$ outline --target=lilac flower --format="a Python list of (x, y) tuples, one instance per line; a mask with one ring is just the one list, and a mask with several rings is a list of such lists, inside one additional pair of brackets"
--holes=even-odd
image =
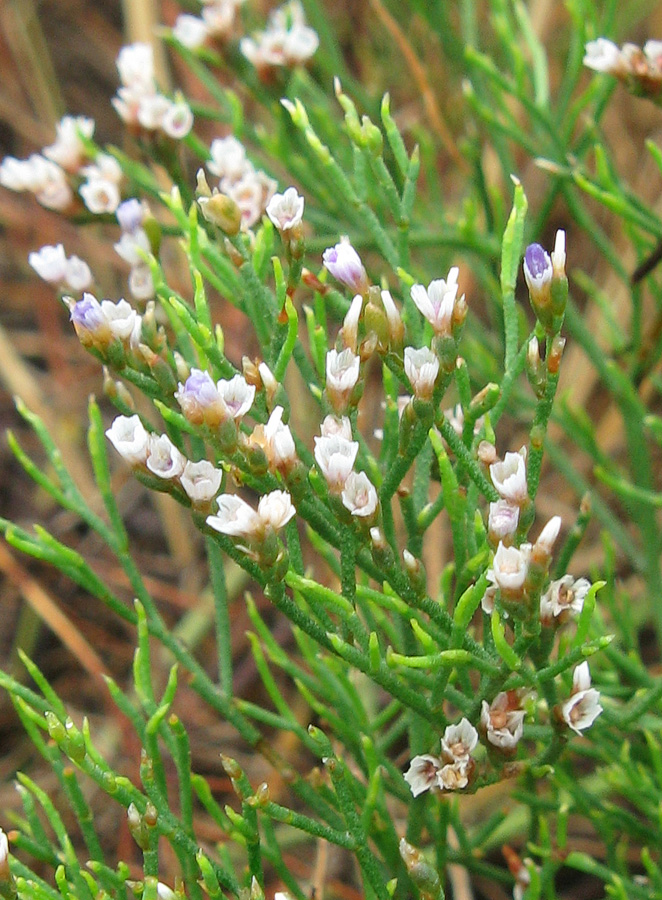
[(147, 210), (146, 205), (140, 200), (136, 198), (131, 198), (122, 202), (118, 207), (116, 211), (116, 218), (123, 232), (131, 233), (137, 231), (143, 224)]
[(332, 248), (327, 248), (323, 254), (323, 263), (331, 275), (351, 289), (355, 293), (365, 293), (368, 286), (367, 275), (360, 258), (358, 254), (346, 237)]
[(83, 346), (104, 346), (113, 339), (108, 320), (101, 305), (93, 295), (85, 292), (81, 300), (70, 306), (70, 319)]
[(221, 398), (216, 384), (208, 373), (194, 368), (184, 384), (178, 383), (178, 390), (174, 395), (187, 419), (192, 423), (198, 425), (204, 422), (211, 427), (216, 427), (227, 417), (225, 406)]

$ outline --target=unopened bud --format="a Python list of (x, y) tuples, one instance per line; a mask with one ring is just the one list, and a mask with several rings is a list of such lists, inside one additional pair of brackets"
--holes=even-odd
[(207, 181), (206, 174), (203, 168), (201, 168), (197, 171), (196, 178), (196, 191), (199, 197), (211, 198), (212, 194), (211, 190)]
[(496, 449), (494, 445), (484, 439), (479, 444), (477, 451), (478, 460), (484, 465), (489, 467), (498, 460)]
[(218, 227), (227, 235), (234, 236), (239, 232), (241, 225), (241, 210), (235, 201), (226, 194), (218, 193), (210, 197), (202, 197), (197, 200), (205, 219)]
[(279, 384), (273, 375), (266, 363), (263, 362), (258, 365), (258, 371), (262, 385), (265, 391), (266, 399), (268, 408), (271, 408), (274, 398), (279, 386)]
[(552, 374), (556, 374), (558, 372), (563, 354), (564, 348), (566, 343), (566, 339), (556, 334), (552, 341), (552, 343), (547, 362), (548, 371)]
[(262, 387), (262, 381), (259, 369), (259, 365), (256, 361), (252, 361), (248, 356), (242, 356), (242, 371), (244, 378), (249, 385), (254, 386), (259, 389)]
[(2, 890), (1, 886), (3, 882), (8, 882), (11, 878), (10, 874), (8, 857), (9, 853), (9, 846), (7, 836), (1, 827), (0, 829), (0, 890)]

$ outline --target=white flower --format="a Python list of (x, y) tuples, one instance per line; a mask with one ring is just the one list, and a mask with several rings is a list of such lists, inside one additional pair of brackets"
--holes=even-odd
[(428, 400), (432, 398), (434, 387), (439, 371), (439, 361), (433, 351), (426, 347), (418, 349), (407, 347), (404, 351), (404, 365), (405, 373), (411, 384), (415, 395), (419, 399)]
[(304, 197), (300, 196), (295, 187), (290, 187), (282, 194), (274, 194), (266, 207), (266, 214), (279, 231), (287, 231), (301, 224), (304, 208)]
[(147, 130), (154, 131), (161, 128), (166, 114), (170, 108), (171, 102), (168, 98), (158, 92), (140, 97), (137, 104), (136, 117), (138, 123)]
[(357, 348), (358, 334), (358, 325), (363, 306), (363, 298), (361, 294), (356, 294), (345, 316), (341, 331), (342, 339), (346, 349), (348, 349), (355, 353)]
[(157, 882), (157, 894), (158, 900), (177, 900), (177, 896), (173, 890), (162, 882)]
[(512, 504), (520, 506), (528, 499), (528, 490), (526, 476), (526, 447), (522, 447), (518, 453), (509, 452), (505, 454), (504, 460), (491, 464), (489, 469), (493, 484), (502, 499), (506, 500)]
[(211, 501), (216, 495), (220, 487), (223, 475), (223, 471), (214, 467), (207, 459), (196, 462), (187, 461), (180, 478), (181, 484), (189, 498), (195, 503), (205, 504)]
[(207, 23), (204, 19), (187, 14), (178, 15), (172, 30), (173, 37), (177, 40), (184, 46), (190, 49), (197, 49), (203, 45), (209, 32), (209, 28)]
[(644, 45), (643, 52), (650, 65), (659, 73), (662, 68), (662, 41), (658, 40), (648, 40)]
[(216, 38), (226, 38), (231, 32), (235, 16), (235, 4), (234, 0), (216, 0), (216, 2), (208, 3), (204, 8), (202, 12), (202, 16), (209, 33)]
[(414, 303), (425, 318), (430, 322), (436, 334), (443, 335), (450, 335), (452, 318), (457, 298), (459, 267), (452, 267), (449, 272), (447, 279), (439, 279), (431, 281), (427, 289), (421, 284), (413, 285), (410, 292)]
[(52, 283), (59, 283), (65, 280), (67, 265), (66, 255), (62, 243), (55, 246), (47, 245), (41, 247), (39, 251), (31, 252), (28, 257), (28, 262), (41, 278), (46, 281)]
[(154, 91), (154, 59), (152, 45), (145, 43), (138, 42), (123, 47), (116, 60), (116, 64), (122, 85), (147, 93)]
[(352, 392), (358, 381), (360, 368), (360, 358), (348, 348), (340, 353), (333, 349), (326, 354), (326, 389), (329, 399), (336, 410), (340, 410), (347, 406)]
[(120, 193), (117, 184), (113, 181), (103, 178), (95, 178), (86, 182), (80, 186), (79, 192), (85, 204), (89, 211), (95, 214), (106, 214), (115, 212), (120, 202)]
[(135, 300), (149, 300), (155, 296), (155, 290), (150, 267), (146, 264), (133, 267), (129, 275), (128, 284), (130, 293)]
[(261, 172), (257, 172), (252, 169), (245, 172), (241, 179), (229, 185), (222, 185), (228, 195), (237, 205), (241, 212), (241, 227), (245, 230), (249, 229), (260, 220), (266, 205), (275, 192), (276, 182)]
[(528, 573), (528, 568), (531, 551), (531, 544), (521, 544), (520, 548), (506, 546), (500, 542), (493, 560), (492, 567), (487, 574), (489, 580), (505, 593), (516, 593), (520, 591)]
[(320, 429), (322, 437), (329, 437), (334, 435), (338, 435), (348, 441), (352, 441), (352, 432), (350, 420), (344, 416), (340, 419), (332, 415), (327, 415), (321, 424)]
[(416, 797), (422, 793), (432, 788), (439, 788), (439, 782), (438, 775), (442, 765), (441, 760), (436, 757), (429, 755), (420, 755), (415, 757), (411, 760), (409, 769), (404, 775), (405, 781), (409, 784), (412, 795)]
[(575, 579), (570, 575), (566, 574), (562, 578), (552, 582), (541, 598), (540, 605), (540, 614), (543, 621), (548, 622), (554, 617), (558, 617), (567, 611), (577, 616), (582, 610), (585, 598), (591, 586), (590, 582), (586, 578)]
[(194, 118), (191, 108), (182, 98), (174, 102), (169, 102), (161, 121), (160, 126), (165, 133), (174, 140), (181, 140), (190, 132), (194, 122)]
[(484, 700), (482, 701), (481, 722), (486, 731), (487, 740), (495, 746), (507, 750), (514, 748), (522, 737), (525, 711), (519, 707), (519, 698), (515, 699), (516, 705), (512, 707), (511, 698), (514, 693), (501, 692), (494, 699), (490, 705)]
[(478, 742), (478, 734), (476, 730), (466, 717), (463, 717), (460, 722), (454, 725), (447, 726), (444, 733), (441, 744), (443, 753), (455, 760), (459, 760), (468, 759), (472, 751), (476, 746)]
[(53, 144), (44, 148), (42, 153), (49, 159), (69, 172), (76, 172), (86, 155), (85, 145), (81, 139), (81, 134), (84, 138), (91, 139), (95, 129), (95, 123), (93, 119), (82, 116), (75, 117), (71, 116), (64, 116), (56, 126), (56, 139)]
[(59, 211), (66, 209), (73, 201), (73, 193), (65, 174), (61, 168), (49, 160), (43, 159), (43, 164), (38, 164), (39, 184), (34, 190), (37, 201), (47, 208)]
[(103, 300), (100, 305), (103, 313), (108, 323), (112, 336), (120, 340), (125, 341), (130, 339), (134, 331), (138, 315), (126, 300), (120, 299), (117, 303), (107, 300)]
[(206, 522), (213, 529), (227, 535), (246, 539), (257, 535), (262, 530), (262, 522), (260, 516), (251, 506), (236, 495), (222, 494), (217, 499), (218, 515), (207, 517)]
[(562, 704), (561, 709), (562, 718), (572, 730), (579, 734), (584, 730), (590, 727), (603, 710), (599, 702), (599, 692), (591, 687), (590, 673), (588, 663), (585, 661), (575, 668), (573, 675), (573, 692), (570, 698)]
[(187, 461), (183, 454), (179, 451), (165, 434), (159, 436), (152, 434), (149, 441), (149, 450), (146, 461), (147, 468), (154, 474), (163, 479), (172, 479), (177, 478), (182, 474)]
[(259, 69), (275, 66), (291, 66), (303, 63), (315, 53), (319, 44), (319, 39), (315, 31), (306, 25), (302, 5), (296, 0), (291, 1), (272, 13), (265, 31), (256, 33), (253, 38), (243, 38), (240, 43), (240, 50), (245, 57)]
[(334, 435), (327, 437), (315, 437), (315, 446), (314, 455), (319, 469), (326, 479), (330, 489), (338, 494), (343, 488), (353, 468), (359, 448), (358, 442), (347, 440), (339, 435)]
[[(495, 585), (489, 585), (486, 589), (481, 601), (481, 607), (484, 613), (491, 615), (494, 610), (496, 597), (496, 593), (497, 589)], [(491, 571), (488, 569), (488, 578)]]
[(249, 385), (242, 375), (236, 374), (231, 380), (219, 380), (217, 383), (217, 388), (219, 395), (227, 410), (228, 415), (236, 420), (240, 419), (248, 413), (253, 403), (255, 395), (256, 389), (254, 385)]
[(132, 267), (143, 265), (145, 261), (145, 255), (151, 254), (151, 246), (146, 232), (140, 227), (130, 231), (125, 231), (121, 236), (120, 240), (114, 244), (114, 248), (117, 254)]
[(447, 791), (453, 791), (464, 788), (468, 785), (469, 762), (469, 757), (463, 757), (443, 766), (438, 773), (438, 780), (440, 788)]
[(561, 516), (554, 516), (547, 522), (534, 545), (534, 553), (549, 558), (552, 552), (553, 546), (559, 535), (562, 522)]
[(555, 241), (555, 247), (551, 254), (551, 258), (553, 273), (554, 277), (558, 278), (565, 277), (566, 254), (565, 250), (566, 246), (565, 234), (564, 230), (559, 229), (556, 234)]
[(289, 426), (281, 422), (284, 411), (282, 406), (276, 406), (263, 430), (266, 446), (266, 454), (270, 464), (274, 468), (278, 469), (282, 468), (287, 469), (297, 460), (295, 444)]
[(142, 424), (138, 415), (134, 415), (130, 417), (122, 416), (116, 417), (111, 426), (105, 433), (108, 438), (121, 456), (132, 466), (145, 464), (149, 450), (149, 435)]
[(343, 505), (349, 510), (352, 515), (360, 517), (371, 517), (377, 508), (378, 500), (376, 489), (364, 472), (358, 473), (352, 471), (348, 476), (341, 494)]
[(295, 508), (291, 501), (289, 493), (280, 490), (276, 490), (260, 498), (258, 505), (258, 514), (265, 526), (269, 526), (275, 530), (279, 530), (292, 519), (296, 512)]
[(206, 163), (207, 169), (222, 180), (227, 178), (233, 181), (240, 180), (247, 168), (252, 168), (251, 164), (246, 158), (246, 152), (244, 146), (233, 135), (225, 138), (212, 140), (210, 148), (211, 161)]
[(508, 540), (513, 537), (517, 529), (520, 511), (519, 507), (514, 505), (503, 499), (490, 504), (488, 522), (488, 532), (492, 540), (496, 542)]
[(331, 275), (355, 292), (364, 293), (367, 289), (368, 284), (366, 272), (359, 256), (346, 236), (334, 247), (326, 249), (323, 254), (323, 263)]
[(588, 42), (585, 47), (585, 55), (583, 61), (584, 65), (596, 71), (612, 74), (617, 74), (623, 71), (624, 64), (619, 47), (610, 40), (601, 37), (596, 40)]
[(87, 290), (92, 284), (94, 280), (90, 269), (86, 262), (78, 257), (74, 255), (66, 260), (65, 276), (64, 279), (67, 286), (76, 293)]

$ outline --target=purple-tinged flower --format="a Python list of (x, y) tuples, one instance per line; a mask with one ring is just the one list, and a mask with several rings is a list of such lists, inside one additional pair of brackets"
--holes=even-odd
[(415, 304), (424, 317), (429, 321), (437, 335), (450, 335), (453, 312), (457, 301), (459, 267), (452, 267), (449, 272), (447, 279), (439, 279), (431, 281), (427, 289), (421, 284), (412, 285), (410, 293)]
[(372, 517), (377, 508), (378, 500), (376, 489), (364, 472), (357, 473), (352, 471), (348, 476), (341, 494), (343, 504), (353, 516), (364, 518)]
[(603, 710), (599, 702), (600, 695), (598, 691), (590, 686), (591, 681), (588, 663), (585, 661), (575, 668), (573, 675), (573, 690), (570, 698), (561, 705), (561, 717), (572, 730), (579, 734), (584, 730), (590, 727)]
[(147, 207), (142, 201), (137, 198), (131, 198), (120, 203), (116, 211), (116, 217), (119, 225), (123, 232), (131, 233), (136, 231), (142, 227), (147, 211)]
[(227, 417), (226, 407), (221, 398), (216, 384), (208, 373), (194, 368), (184, 384), (179, 383), (175, 396), (186, 418), (193, 424), (199, 425), (204, 422), (211, 427), (216, 427), (224, 421)]
[(533, 243), (527, 247), (524, 257), (523, 269), (532, 305), (536, 311), (544, 309), (548, 305), (550, 298), (550, 288), (554, 270), (550, 256), (539, 243)]
[(159, 435), (151, 434), (149, 441), (149, 450), (146, 461), (147, 468), (154, 474), (163, 479), (170, 480), (177, 478), (183, 473), (187, 461), (185, 456), (177, 449), (167, 435)]
[(360, 258), (358, 254), (351, 244), (349, 239), (345, 237), (332, 248), (327, 248), (323, 254), (323, 263), (332, 276), (348, 287), (355, 293), (365, 293), (368, 287), (367, 275)]
[(439, 361), (433, 351), (426, 347), (418, 349), (407, 347), (404, 351), (404, 365), (405, 373), (411, 384), (417, 399), (428, 400), (432, 398), (435, 384), (439, 371)]
[(85, 292), (81, 300), (70, 306), (70, 318), (81, 342), (85, 347), (94, 346), (103, 347), (110, 343), (113, 338), (108, 319), (101, 305), (93, 295)]
[(223, 470), (215, 468), (207, 459), (196, 462), (187, 461), (180, 478), (180, 482), (190, 500), (195, 504), (206, 505), (215, 497), (219, 490), (223, 475)]
[(488, 522), (488, 533), (491, 539), (494, 543), (503, 542), (509, 542), (514, 536), (516, 532), (518, 524), (520, 511), (519, 506), (514, 505), (506, 500), (502, 499), (494, 503), (490, 503)]
[(141, 466), (145, 464), (149, 450), (149, 435), (142, 424), (138, 415), (134, 415), (130, 417), (122, 416), (116, 417), (111, 426), (105, 433), (119, 454), (132, 466)]
[(218, 380), (217, 385), (218, 393), (230, 417), (236, 420), (243, 418), (250, 410), (254, 400), (256, 389), (254, 385), (249, 385), (242, 375), (238, 374), (229, 380)]

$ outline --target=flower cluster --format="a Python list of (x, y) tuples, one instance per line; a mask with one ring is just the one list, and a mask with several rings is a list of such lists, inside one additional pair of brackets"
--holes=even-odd
[(154, 295), (154, 285), (150, 268), (145, 258), (152, 250), (150, 240), (143, 226), (144, 221), (149, 212), (147, 205), (134, 197), (123, 202), (117, 207), (116, 216), (122, 232), (120, 240), (114, 244), (115, 251), (131, 268), (128, 282), (130, 291), (135, 300), (150, 300)]
[(451, 791), (466, 788), (473, 773), (475, 764), (470, 755), (478, 743), (478, 732), (465, 717), (456, 725), (447, 726), (441, 741), (441, 756), (425, 755), (416, 756), (411, 760), (410, 767), (404, 776), (414, 797), (428, 790), (437, 791)]
[(587, 43), (585, 48), (584, 65), (596, 71), (612, 75), (624, 82), (633, 93), (658, 99), (662, 86), (662, 40), (648, 40), (642, 48), (632, 43), (626, 43), (620, 48), (610, 40), (602, 37)]
[(105, 433), (117, 451), (127, 463), (137, 470), (141, 469), (167, 482), (175, 482), (180, 485), (194, 505), (207, 506), (216, 495), (220, 487), (223, 472), (204, 459), (195, 463), (187, 459), (165, 434), (148, 433), (138, 415), (116, 417), (111, 426)]
[(199, 17), (188, 14), (182, 14), (178, 15), (172, 30), (173, 36), (184, 46), (190, 49), (196, 49), (200, 47), (209, 39), (217, 41), (225, 41), (231, 34), (235, 24), (237, 8), (243, 4), (246, 0), (203, 0), (203, 8)]
[(210, 149), (211, 160), (206, 164), (208, 171), (219, 179), (218, 186), (210, 191), (202, 174), (198, 178), (199, 204), (205, 217), (216, 224), (222, 224), (218, 215), (228, 216), (226, 209), (218, 209), (224, 199), (229, 198), (232, 204), (238, 209), (240, 216), (237, 226), (247, 231), (258, 222), (276, 191), (277, 183), (263, 172), (256, 169), (247, 157), (245, 148), (234, 136), (213, 140)]
[(116, 95), (112, 100), (113, 106), (124, 122), (133, 127), (150, 133), (161, 131), (174, 140), (180, 140), (190, 132), (193, 124), (193, 117), (190, 107), (181, 96), (172, 100), (160, 93), (157, 88), (155, 76), (153, 50), (150, 44), (143, 43), (135, 43), (122, 48), (116, 61), (121, 83)]
[(93, 277), (88, 265), (76, 255), (67, 258), (62, 243), (55, 246), (49, 245), (42, 246), (39, 251), (31, 252), (28, 257), (28, 262), (42, 279), (60, 288), (64, 288), (77, 292), (85, 291), (93, 284)]
[(47, 208), (60, 211), (67, 210), (72, 204), (74, 199), (72, 181), (79, 173), (83, 164), (87, 158), (85, 140), (90, 140), (94, 134), (95, 124), (93, 120), (85, 117), (65, 116), (56, 126), (56, 139), (54, 143), (44, 148), (41, 154), (33, 154), (28, 159), (22, 160), (9, 156), (5, 157), (0, 165), (0, 184), (14, 191), (28, 191), (34, 194), (39, 203)]
[(302, 4), (297, 0), (291, 1), (271, 13), (266, 29), (240, 41), (240, 51), (256, 68), (259, 72), (265, 75), (275, 68), (284, 67), (293, 67), (304, 63), (313, 56), (319, 45), (318, 34), (306, 24)]

